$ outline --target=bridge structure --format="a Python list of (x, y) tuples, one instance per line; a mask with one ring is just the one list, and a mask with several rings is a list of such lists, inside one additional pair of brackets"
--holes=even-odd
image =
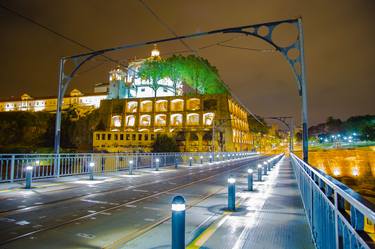
[[(57, 154), (0, 155), (1, 182), (0, 187), (0, 248), (90, 248), (236, 248), (374, 248), (374, 225), (375, 219), (374, 206), (346, 186), (306, 163), (292, 153), (289, 158), (283, 155), (262, 155), (254, 152), (222, 153), (101, 154)], [(171, 219), (173, 205), (172, 198), (182, 195), (186, 202), (183, 209), (186, 216), (183, 225), (183, 246), (178, 247), (173, 246)], [(60, 159), (60, 171), (57, 178), (54, 162)], [(234, 200), (234, 206), (229, 210), (229, 200)]]

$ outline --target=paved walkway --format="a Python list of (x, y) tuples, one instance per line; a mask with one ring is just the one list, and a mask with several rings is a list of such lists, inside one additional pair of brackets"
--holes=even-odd
[[(296, 181), (288, 158), (284, 158), (278, 164), (262, 182), (255, 181), (255, 192), (246, 192), (246, 172), (237, 175), (237, 212), (226, 212), (225, 207), (227, 194), (225, 189), (213, 196), (187, 210), (186, 225), (186, 239), (187, 249), (201, 248), (210, 249), (238, 249), (242, 248), (267, 249), (310, 249), (314, 248), (308, 222), (306, 218)], [(170, 233), (171, 225), (169, 220), (150, 230), (132, 241), (125, 244), (123, 248), (170, 248), (171, 237)]]

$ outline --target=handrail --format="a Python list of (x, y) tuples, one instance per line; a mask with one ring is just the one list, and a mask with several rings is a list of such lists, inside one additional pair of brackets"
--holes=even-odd
[(291, 160), (303, 201), (312, 232), (317, 248), (369, 248), (375, 246), (374, 242), (366, 230), (365, 219), (370, 220), (374, 229), (375, 218), (374, 205), (362, 197), (344, 184), (329, 176), (323, 172), (309, 165), (292, 153), (291, 154)]

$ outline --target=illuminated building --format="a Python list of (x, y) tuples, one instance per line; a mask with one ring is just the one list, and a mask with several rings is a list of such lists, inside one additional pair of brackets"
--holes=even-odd
[[(56, 112), (57, 101), (57, 97), (38, 97), (34, 98), (29, 95), (25, 93), (18, 99), (12, 99), (8, 100), (0, 101), (0, 112), (19, 111), (26, 111), (35, 112), (39, 111)], [(68, 96), (64, 96), (63, 102), (62, 109), (65, 110), (70, 107), (76, 107), (84, 110), (87, 109), (98, 108), (100, 105), (100, 101), (107, 98), (107, 94), (102, 92), (86, 95), (85, 95), (77, 89), (73, 89)]]
[[(93, 146), (95, 150), (112, 151), (110, 152), (125, 151), (150, 151), (154, 141), (159, 134), (166, 134), (173, 135), (178, 143), (181, 151), (212, 151), (212, 141), (215, 140), (215, 151), (233, 151), (250, 150), (251, 146), (249, 128), (247, 120), (248, 113), (229, 95), (225, 94), (215, 95), (175, 96), (148, 98), (135, 98), (112, 100), (103, 100), (99, 110), (105, 130), (93, 132)], [(214, 139), (211, 138), (214, 131)]]
[(154, 142), (158, 135), (163, 134), (174, 135), (181, 151), (243, 151), (251, 149), (250, 137), (248, 121), (248, 112), (228, 94), (207, 94), (203, 95), (197, 94), (183, 95), (183, 85), (180, 81), (174, 82), (167, 77), (160, 79), (153, 83), (147, 80), (138, 77), (138, 71), (144, 62), (148, 60), (160, 60), (160, 53), (155, 46), (149, 58), (130, 62), (127, 72), (119, 67), (109, 72), (109, 85), (108, 98), (101, 102), (99, 110), (102, 130), (95, 131), (93, 135), (93, 148), (97, 151), (122, 152), (151, 151)]

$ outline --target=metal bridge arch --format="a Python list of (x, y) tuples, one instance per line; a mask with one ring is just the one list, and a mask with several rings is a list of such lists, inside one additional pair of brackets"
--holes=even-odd
[[(304, 56), (304, 46), (302, 21), (301, 17), (296, 19), (289, 19), (272, 22), (263, 23), (229, 28), (213, 30), (206, 32), (202, 32), (156, 40), (124, 45), (75, 55), (61, 58), (60, 62), (58, 95), (55, 130), (54, 152), (59, 155), (60, 147), (61, 125), (61, 114), (63, 97), (69, 84), (82, 65), (96, 56), (102, 56), (114, 62), (114, 60), (106, 56), (105, 53), (121, 50), (146, 46), (154, 44), (199, 37), (222, 33), (238, 33), (258, 38), (268, 43), (279, 52), (281, 53), (291, 67), (297, 82), (299, 95), (302, 100), (302, 117), (303, 139), (303, 158), (306, 163), (308, 159), (308, 134), (307, 125), (308, 121), (307, 106), (307, 95), (305, 69)], [(287, 47), (278, 46), (273, 40), (272, 37), (273, 32), (277, 26), (285, 23), (294, 25), (298, 30), (298, 34), (297, 38), (292, 44)], [(75, 65), (74, 69), (65, 74), (65, 63), (69, 60), (73, 61)], [(299, 53), (297, 57), (293, 59), (288, 54), (291, 49), (297, 49)], [(265, 26), (268, 30), (268, 33), (264, 35), (261, 34), (260, 29)], [(59, 167), (57, 164), (57, 171)]]

